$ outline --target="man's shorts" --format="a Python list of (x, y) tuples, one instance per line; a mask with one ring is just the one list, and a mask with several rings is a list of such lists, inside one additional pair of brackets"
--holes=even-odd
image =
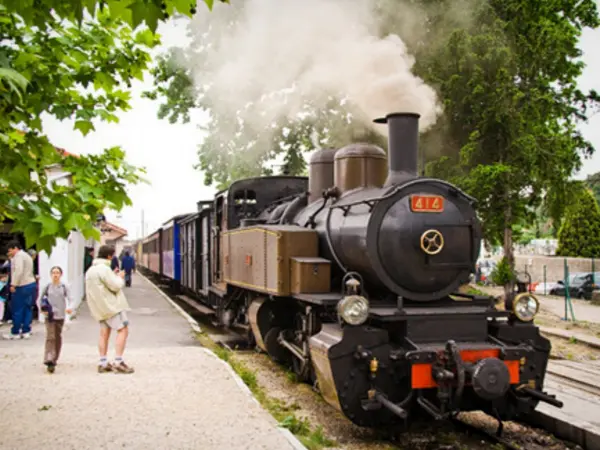
[(100, 322), (101, 326), (112, 329), (116, 330), (120, 330), (128, 325), (129, 323), (126, 312), (123, 311), (106, 320)]

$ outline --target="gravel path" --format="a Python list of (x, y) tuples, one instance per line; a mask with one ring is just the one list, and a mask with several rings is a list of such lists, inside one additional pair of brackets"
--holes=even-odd
[[(189, 325), (144, 279), (136, 278), (133, 287), (126, 292), (133, 310), (129, 314), (131, 325), (129, 346), (125, 354), (125, 360), (137, 370), (133, 375), (100, 374), (96, 372), (97, 357), (96, 340), (98, 327), (89, 316), (85, 302), (81, 309), (80, 315), (64, 333), (63, 353), (55, 374), (47, 374), (42, 363), (43, 325), (35, 324), (32, 340), (0, 341), (0, 372), (2, 376), (0, 387), (0, 449), (42, 448), (49, 449), (100, 449), (105, 448), (152, 449), (268, 449), (285, 450), (294, 448), (277, 427), (275, 420), (241, 389), (228, 367), (213, 355), (202, 350), (189, 331)], [(108, 357), (114, 355), (112, 341)], [(7, 333), (7, 325), (0, 330)]]

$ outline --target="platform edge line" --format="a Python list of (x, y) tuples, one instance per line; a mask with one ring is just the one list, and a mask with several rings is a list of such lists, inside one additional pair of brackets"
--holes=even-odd
[(220, 358), (212, 351), (206, 347), (202, 347), (201, 350), (207, 353), (216, 359), (227, 368), (226, 369), (230, 374), (243, 392), (244, 392), (264, 411), (272, 418), (275, 423), (277, 428), (284, 436), (293, 448), (295, 450), (307, 450), (307, 448), (287, 429), (280, 426), (275, 419), (260, 403), (249, 388), (229, 363)]
[(596, 349), (600, 349), (600, 345), (599, 343), (587, 338), (586, 336), (581, 336), (581, 332), (578, 337), (571, 333), (569, 337), (562, 333), (554, 331), (551, 327), (540, 327), (540, 332), (551, 336), (560, 338), (566, 340), (568, 340), (572, 338), (576, 339), (578, 343), (581, 343), (588, 346)]
[(569, 423), (562, 419), (541, 411), (535, 410), (530, 416), (522, 418), (522, 422), (527, 424), (539, 427), (551, 433), (557, 438), (571, 442), (588, 450), (600, 450), (600, 434), (594, 430), (585, 428), (583, 426)]

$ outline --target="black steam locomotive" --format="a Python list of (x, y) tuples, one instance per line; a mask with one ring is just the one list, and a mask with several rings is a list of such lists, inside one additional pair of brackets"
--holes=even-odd
[(496, 309), (494, 298), (460, 293), (458, 288), (469, 280), (479, 253), (482, 232), (474, 208), (474, 199), (445, 181), (417, 176), (418, 114), (395, 113), (375, 122), (389, 124), (388, 154), (373, 145), (353, 144), (338, 150), (322, 149), (312, 154), (309, 177), (263, 177), (238, 181), (209, 201), (198, 203), (198, 213), (175, 218), (178, 237), (162, 238), (160, 229), (144, 241), (140, 261), (155, 260), (154, 271), (162, 271), (164, 250), (175, 245), (177, 279), (171, 281), (215, 314), (220, 325), (246, 328), (250, 340), (277, 361), (290, 365), (303, 380), (316, 383), (325, 399), (359, 426), (378, 426), (425, 413), (438, 420), (460, 411), (483, 410), (503, 420), (531, 412), (541, 400), (561, 407), (561, 403), (542, 390), (551, 345), (532, 322), (540, 304), (529, 292), (516, 292), (507, 299), (505, 310)]

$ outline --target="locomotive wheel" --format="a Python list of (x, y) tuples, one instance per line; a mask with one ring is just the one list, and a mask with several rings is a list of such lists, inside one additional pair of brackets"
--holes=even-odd
[(246, 335), (248, 346), (250, 349), (257, 347), (256, 339), (252, 330), (250, 326), (246, 334)]
[(289, 363), (290, 354), (288, 350), (277, 342), (277, 339), (282, 329), (278, 327), (274, 327), (269, 330), (265, 336), (264, 341), (267, 352), (271, 358), (275, 361), (279, 363)]
[(293, 356), (292, 367), (293, 371), (296, 375), (298, 377), (298, 381), (310, 383), (314, 383), (315, 375), (312, 369), (311, 361), (309, 360), (306, 366), (302, 370), (302, 366), (301, 362), (297, 357)]
[[(307, 382), (311, 381), (311, 366), (310, 359), (305, 367), (302, 367), (302, 361), (294, 355), (292, 357), (292, 369), (293, 371), (301, 382)], [(303, 316), (301, 313), (297, 313), (294, 319), (294, 332), (290, 333), (289, 340), (292, 340), (298, 347), (302, 348), (303, 344), (303, 332), (302, 334)]]

